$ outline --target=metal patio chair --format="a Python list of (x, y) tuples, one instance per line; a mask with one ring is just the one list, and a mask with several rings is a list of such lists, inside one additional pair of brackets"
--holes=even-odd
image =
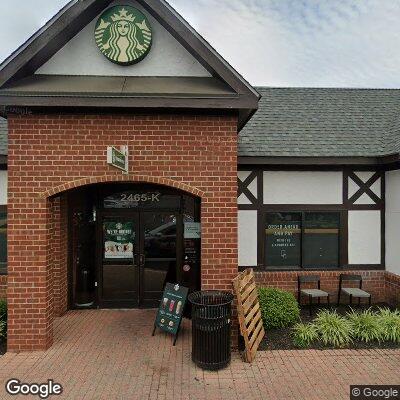
[[(341, 274), (340, 276), (338, 296), (338, 306), (340, 303), (340, 298), (342, 293), (348, 295), (350, 300), (349, 302), (351, 307), (354, 298), (358, 298), (358, 305), (360, 306), (362, 298), (369, 298), (369, 308), (371, 305), (372, 298), (371, 294), (363, 290), (362, 289), (362, 275), (355, 275)], [(343, 287), (343, 281), (359, 282), (359, 287)]]
[[(317, 297), (319, 305), (321, 298), (327, 298), (327, 304), (330, 305), (330, 294), (320, 289), (320, 276), (316, 275), (312, 275), (304, 276), (298, 275), (298, 300), (299, 306), (301, 301), (301, 296), (307, 296), (309, 300), (309, 312), (312, 317), (312, 309), (313, 299)], [(307, 289), (301, 289), (301, 285), (305, 283), (317, 283), (317, 288), (311, 289), (305, 288)]]

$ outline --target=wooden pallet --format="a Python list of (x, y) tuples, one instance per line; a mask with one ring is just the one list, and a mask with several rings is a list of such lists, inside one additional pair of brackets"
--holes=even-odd
[(244, 355), (245, 361), (250, 363), (255, 359), (258, 347), (265, 335), (258, 295), (253, 269), (247, 269), (239, 274), (233, 281), (234, 292), (237, 299), (238, 313), (238, 317), (241, 335), (244, 337), (245, 349)]

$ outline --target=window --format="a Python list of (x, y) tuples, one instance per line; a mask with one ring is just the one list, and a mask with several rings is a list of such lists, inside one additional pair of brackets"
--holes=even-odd
[(266, 267), (279, 268), (335, 268), (339, 266), (339, 248), (340, 216), (340, 212), (275, 212), (266, 214), (265, 223), (265, 237), (264, 258)]
[(8, 273), (7, 272), (7, 215), (6, 206), (0, 206), (0, 274)]
[(303, 237), (303, 267), (308, 268), (324, 267), (329, 268), (334, 268), (339, 266), (339, 242), (340, 220), (340, 213), (329, 213), (311, 212), (309, 213), (305, 213), (305, 221)]
[(301, 266), (301, 234), (302, 218), (301, 213), (286, 213), (271, 213), (267, 214), (266, 219), (265, 260), (265, 265), (269, 266), (290, 267)]

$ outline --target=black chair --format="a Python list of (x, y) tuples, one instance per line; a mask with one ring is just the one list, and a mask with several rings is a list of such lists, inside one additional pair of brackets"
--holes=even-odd
[[(341, 293), (348, 295), (350, 300), (350, 304), (351, 306), (354, 298), (358, 298), (358, 305), (360, 306), (362, 298), (369, 298), (369, 308), (371, 305), (372, 298), (371, 294), (363, 290), (362, 289), (362, 275), (357, 275), (341, 274), (340, 276), (338, 296), (338, 306), (340, 303)], [(344, 281), (359, 282), (359, 287), (343, 287)]]
[[(309, 307), (310, 317), (312, 314), (312, 306), (313, 298), (318, 298), (318, 304), (320, 304), (320, 298), (327, 298), (328, 305), (330, 305), (330, 294), (320, 289), (320, 277), (317, 275), (309, 275), (304, 276), (298, 275), (298, 301), (300, 306), (301, 300), (301, 295), (307, 296), (309, 300)], [(304, 283), (317, 283), (317, 289), (301, 289), (301, 285)]]

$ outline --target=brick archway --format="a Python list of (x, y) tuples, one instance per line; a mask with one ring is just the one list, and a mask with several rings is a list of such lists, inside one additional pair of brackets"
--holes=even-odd
[[(237, 273), (237, 117), (233, 115), (184, 115), (179, 113), (171, 115), (157, 114), (116, 115), (105, 113), (88, 114), (84, 113), (68, 114), (9, 115), (9, 139), (12, 144), (9, 149), (9, 191), (8, 288), (7, 295), (10, 300), (8, 350), (14, 352), (45, 349), (52, 345), (54, 306), (61, 312), (64, 304), (54, 303), (55, 291), (60, 289), (54, 286), (55, 258), (60, 272), (64, 262), (59, 262), (60, 250), (51, 244), (55, 241), (66, 243), (58, 237), (67, 230), (59, 227), (65, 204), (62, 194), (76, 188), (107, 183), (141, 183), (156, 184), (176, 189), (201, 199), (201, 227), (202, 231), (201, 252), (201, 285), (203, 289), (231, 290), (231, 281)], [(106, 146), (129, 146), (129, 158), (130, 174), (125, 175), (106, 164)]]
[(44, 192), (40, 193), (39, 197), (43, 199), (54, 196), (63, 192), (73, 189), (89, 185), (101, 183), (113, 183), (117, 182), (126, 183), (146, 183), (157, 184), (178, 189), (201, 198), (205, 197), (205, 192), (197, 188), (175, 180), (170, 178), (131, 174), (115, 175), (110, 174), (101, 176), (89, 177), (78, 179), (49, 189)]

